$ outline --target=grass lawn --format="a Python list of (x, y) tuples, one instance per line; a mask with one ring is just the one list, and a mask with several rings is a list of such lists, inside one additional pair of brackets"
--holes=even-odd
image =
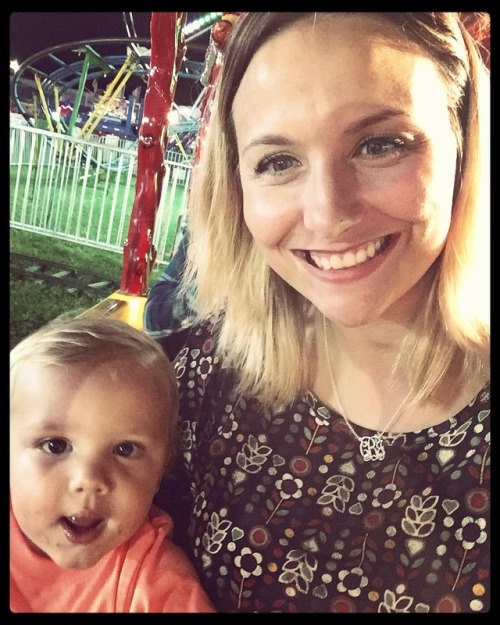
[(11, 349), (23, 338), (63, 312), (82, 312), (99, 301), (89, 296), (72, 294), (57, 286), (42, 284), (32, 281), (15, 280), (11, 278), (10, 283), (10, 345)]
[[(98, 303), (100, 298), (71, 293), (60, 287), (46, 284), (40, 284), (32, 280), (24, 280), (16, 279), (10, 276), (10, 349), (20, 340), (52, 319), (65, 312), (81, 312)], [(99, 249), (47, 236), (10, 228), (10, 252), (23, 254), (45, 260), (64, 263), (80, 269), (85, 269), (119, 281), (121, 277), (122, 263), (122, 255), (115, 252)], [(162, 268), (156, 268), (152, 273), (150, 284), (154, 283), (161, 273)]]

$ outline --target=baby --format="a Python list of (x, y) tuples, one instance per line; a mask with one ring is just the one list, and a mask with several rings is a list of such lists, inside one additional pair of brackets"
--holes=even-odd
[(171, 518), (151, 503), (164, 473), (173, 459), (177, 448), (176, 423), (178, 406), (177, 385), (173, 370), (161, 347), (143, 332), (110, 317), (87, 315), (69, 319), (56, 319), (20, 342), (10, 353), (10, 607), (13, 612), (215, 612), (186, 556), (171, 540), (173, 528)]

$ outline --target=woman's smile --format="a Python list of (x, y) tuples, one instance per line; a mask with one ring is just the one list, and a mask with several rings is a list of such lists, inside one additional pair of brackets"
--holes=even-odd
[(384, 236), (376, 239), (368, 243), (350, 248), (340, 252), (333, 252), (309, 250), (302, 251), (303, 256), (306, 261), (316, 267), (323, 270), (336, 270), (348, 268), (363, 264), (377, 256), (388, 246), (391, 240), (391, 236)]
[[(447, 93), (435, 65), (417, 49), (397, 49), (382, 35), (380, 23), (352, 16), (316, 24), (313, 36), (306, 24), (267, 42), (252, 59), (234, 98), (233, 114), (238, 146), (245, 222), (257, 247), (273, 270), (329, 318), (350, 326), (366, 324), (397, 309), (409, 312), (417, 306), (415, 287), (424, 277), (444, 247), (451, 220), (457, 144), (449, 117)], [(308, 98), (297, 98), (297, 93), (308, 93)], [(290, 253), (302, 262), (290, 262)], [(260, 107), (259, 117), (251, 113)]]

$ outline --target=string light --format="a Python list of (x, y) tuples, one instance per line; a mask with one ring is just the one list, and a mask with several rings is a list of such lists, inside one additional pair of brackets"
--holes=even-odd
[(195, 19), (184, 27), (184, 35), (189, 35), (195, 33), (200, 30), (209, 26), (216, 21), (222, 17), (223, 13), (221, 12), (209, 12)]

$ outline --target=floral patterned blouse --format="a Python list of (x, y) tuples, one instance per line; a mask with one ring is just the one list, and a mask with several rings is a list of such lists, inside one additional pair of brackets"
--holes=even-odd
[[(187, 483), (183, 496), (188, 505), (186, 517), (180, 515), (182, 485), (165, 481), (158, 500), (177, 520), (178, 539), (185, 546), (215, 607), (222, 612), (321, 612), (392, 613), (487, 612), (490, 607), (490, 473), (489, 384), (456, 416), (437, 426), (413, 433), (384, 438), (385, 459), (365, 462), (360, 458), (359, 443), (350, 433), (341, 417), (309, 392), (286, 410), (272, 414), (255, 400), (234, 396), (230, 375), (214, 355), (214, 343), (209, 326), (199, 326), (190, 333), (183, 333), (184, 343), (174, 360), (181, 394), (182, 465)], [(160, 339), (170, 355), (180, 335)], [(357, 427), (359, 436), (374, 435), (373, 431)]]

